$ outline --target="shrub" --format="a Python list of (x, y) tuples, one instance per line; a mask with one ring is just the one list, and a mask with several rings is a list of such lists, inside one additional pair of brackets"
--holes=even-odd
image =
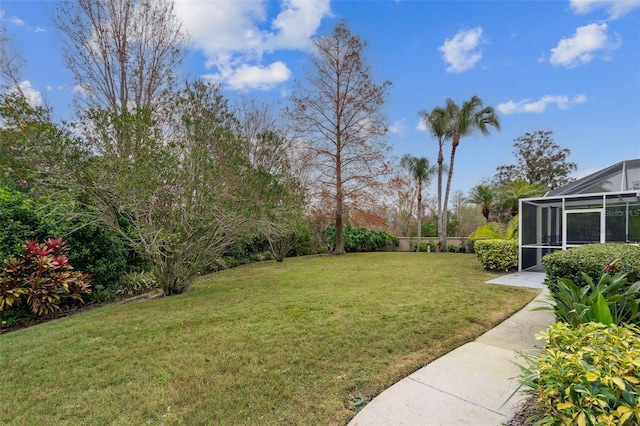
[(50, 240), (40, 244), (35, 240), (25, 242), (23, 256), (6, 259), (4, 268), (0, 272), (0, 288), (2, 292), (0, 303), (0, 311), (13, 307), (17, 308), (21, 303), (26, 303), (32, 313), (40, 316), (50, 314), (61, 310), (64, 305), (75, 301), (83, 303), (82, 295), (91, 293), (88, 275), (74, 270), (64, 253), (66, 249), (66, 243), (60, 239)]
[(0, 260), (19, 255), (22, 251), (26, 240), (35, 238), (44, 239), (49, 233), (49, 224), (44, 221), (38, 214), (39, 206), (33, 198), (23, 193), (5, 186), (0, 186)]
[[(34, 239), (41, 241), (64, 236), (69, 249), (66, 254), (75, 268), (92, 276), (94, 285), (109, 289), (126, 271), (146, 269), (146, 265), (142, 259), (126, 246), (115, 232), (79, 217), (70, 218), (59, 212), (70, 210), (71, 206), (54, 206), (48, 200), (34, 197), (5, 185), (0, 187), (0, 259), (19, 256), (23, 249), (24, 241)], [(122, 227), (126, 229), (125, 222)]]
[(536, 308), (536, 310), (553, 309), (558, 320), (576, 327), (583, 323), (598, 322), (608, 325), (612, 324), (619, 325), (623, 323), (638, 323), (640, 319), (638, 308), (640, 297), (640, 281), (630, 286), (626, 286), (627, 282), (625, 274), (618, 273), (614, 277), (604, 272), (596, 285), (589, 275), (583, 274), (584, 279), (588, 285), (584, 287), (579, 287), (569, 279), (559, 278), (557, 284), (557, 292), (549, 297), (551, 308)]
[(616, 268), (618, 272), (626, 273), (628, 282), (632, 283), (640, 279), (640, 247), (622, 244), (607, 243), (609, 244), (592, 244), (576, 247), (566, 250), (559, 250), (546, 255), (542, 259), (546, 274), (545, 283), (553, 293), (557, 292), (557, 278), (567, 278), (580, 287), (587, 285), (582, 273), (584, 273), (596, 282), (605, 271), (605, 267), (617, 259)]
[[(420, 245), (420, 251), (423, 252), (432, 251), (430, 252), (435, 252), (437, 247), (436, 242), (432, 240), (421, 240)], [(417, 241), (413, 242), (410, 249), (413, 253), (417, 251), (418, 245)]]
[(470, 236), (471, 240), (486, 239), (505, 239), (505, 225), (495, 222), (489, 222), (482, 225), (475, 230)]
[(132, 272), (124, 275), (117, 281), (115, 293), (119, 295), (127, 296), (131, 296), (140, 294), (159, 288), (158, 282), (157, 281), (153, 274), (146, 272)]
[(477, 240), (474, 245), (474, 250), (478, 259), (485, 269), (492, 271), (508, 271), (517, 267), (518, 263), (518, 248), (517, 241), (513, 240), (507, 240), (496, 239), (492, 240)]
[(541, 414), (537, 424), (544, 425), (570, 424), (585, 425), (634, 425), (640, 423), (640, 379), (637, 372), (640, 367), (640, 329), (635, 325), (608, 326), (598, 323), (582, 324), (573, 330), (568, 324), (559, 322), (537, 337), (549, 339), (544, 350), (537, 358), (529, 357), (529, 367), (521, 367), (523, 371), (520, 377), (520, 383), (528, 387)]
[[(395, 236), (387, 232), (371, 230), (366, 228), (355, 228), (347, 225), (343, 230), (345, 251), (348, 252), (368, 252), (394, 245), (397, 246), (400, 240)], [(335, 234), (335, 227), (329, 226), (325, 232), (325, 237), (330, 247), (333, 245)]]

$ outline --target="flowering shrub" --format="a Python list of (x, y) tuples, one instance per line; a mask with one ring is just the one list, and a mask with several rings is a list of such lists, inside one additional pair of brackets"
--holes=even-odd
[(46, 240), (43, 244), (33, 240), (25, 242), (23, 254), (19, 257), (6, 259), (3, 268), (0, 272), (0, 312), (25, 302), (31, 312), (39, 316), (50, 314), (61, 309), (63, 305), (76, 301), (82, 303), (82, 295), (91, 293), (89, 277), (82, 272), (74, 271), (64, 253), (67, 249), (66, 242), (59, 238)]

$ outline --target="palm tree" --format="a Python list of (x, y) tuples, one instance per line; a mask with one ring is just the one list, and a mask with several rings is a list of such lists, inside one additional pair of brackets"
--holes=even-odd
[(437, 188), (437, 197), (438, 235), (441, 239), (442, 230), (446, 228), (446, 224), (442, 224), (442, 179), (445, 168), (443, 163), (444, 159), (443, 152), (444, 143), (452, 136), (449, 126), (450, 119), (449, 116), (451, 112), (447, 108), (436, 107), (430, 112), (422, 111), (423, 122), (433, 137), (437, 139), (439, 147), (437, 162), (437, 173), (438, 177)]
[(417, 251), (420, 252), (422, 217), (422, 195), (423, 185), (429, 182), (430, 178), (436, 170), (435, 167), (431, 166), (428, 159), (425, 157), (415, 157), (410, 154), (407, 154), (402, 157), (400, 162), (401, 166), (407, 169), (416, 183), (418, 188), (417, 194), (418, 204), (418, 244)]
[(529, 198), (542, 196), (547, 189), (544, 184), (537, 183), (531, 184), (524, 180), (516, 180), (507, 183), (500, 188), (498, 194), (499, 203), (508, 208), (511, 216), (514, 217), (518, 215), (519, 211), (519, 200), (523, 198)]
[[(499, 130), (500, 126), (499, 118), (495, 112), (494, 107), (484, 107), (481, 99), (477, 96), (473, 96), (470, 100), (463, 102), (461, 108), (450, 99), (447, 100), (447, 105), (446, 109), (450, 120), (449, 125), (449, 130), (452, 136), (452, 144), (450, 162), (444, 202), (442, 209), (443, 213), (442, 221), (446, 225), (447, 215), (447, 208), (453, 172), (456, 151), (463, 136), (467, 136), (477, 129), (484, 135), (488, 135), (489, 131), (488, 126), (490, 125)], [(446, 251), (446, 232), (443, 232), (441, 239), (441, 249)]]
[(482, 214), (485, 218), (487, 223), (489, 222), (489, 218), (490, 210), (495, 201), (496, 197), (496, 191), (492, 186), (488, 185), (479, 184), (471, 189), (470, 195), (468, 199), (468, 202), (481, 206), (482, 210)]

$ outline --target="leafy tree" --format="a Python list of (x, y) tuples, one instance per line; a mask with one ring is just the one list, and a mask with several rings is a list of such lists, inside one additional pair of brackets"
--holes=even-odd
[[(198, 82), (188, 85), (173, 97), (162, 122), (156, 121), (154, 112), (144, 109), (116, 114), (110, 111), (94, 110), (92, 118), (95, 126), (93, 149), (100, 155), (85, 162), (76, 177), (76, 182), (84, 191), (88, 206), (97, 219), (116, 231), (148, 260), (165, 294), (169, 295), (183, 292), (195, 277), (209, 269), (215, 260), (229, 247), (246, 236), (258, 233), (262, 226), (271, 225), (268, 215), (281, 192), (285, 190), (272, 175), (253, 167), (246, 156), (246, 143), (232, 131), (237, 125), (219, 86)], [(121, 155), (121, 146), (136, 147), (128, 156)], [(121, 140), (124, 144), (115, 144), (113, 138), (123, 136), (133, 141)], [(127, 226), (129, 232), (124, 232), (123, 223)]]
[(429, 183), (430, 178), (436, 171), (435, 167), (431, 166), (428, 159), (425, 157), (415, 157), (410, 154), (406, 154), (401, 159), (400, 164), (408, 170), (417, 185), (417, 190), (418, 226), (418, 252), (420, 246), (422, 223), (422, 217), (423, 209), (422, 200), (423, 186)]
[(487, 223), (489, 220), (489, 216), (492, 206), (496, 200), (496, 192), (493, 186), (480, 184), (474, 187), (473, 187), (467, 200), (469, 202), (477, 205), (482, 208), (482, 214), (485, 218)]
[(366, 44), (360, 37), (353, 35), (342, 20), (333, 30), (331, 35), (318, 38), (314, 42), (316, 54), (312, 58), (312, 68), (307, 74), (307, 86), (297, 85), (290, 99), (293, 105), (288, 111), (295, 132), (304, 142), (308, 157), (307, 163), (313, 175), (317, 193), (321, 196), (330, 195), (334, 202), (333, 211), (336, 231), (334, 249), (335, 254), (344, 254), (343, 218), (348, 202), (355, 203), (359, 197), (364, 197), (366, 190), (379, 186), (379, 177), (388, 172), (385, 155), (391, 149), (382, 138), (387, 132), (386, 121), (382, 110), (389, 81), (377, 84), (373, 81), (370, 68), (364, 55)]
[(501, 204), (509, 210), (511, 216), (514, 217), (518, 215), (519, 209), (519, 200), (523, 198), (528, 198), (541, 196), (545, 193), (546, 189), (543, 184), (536, 183), (532, 184), (522, 180), (516, 180), (507, 183), (499, 188), (498, 195), (498, 199)]
[(475, 229), (483, 223), (486, 223), (484, 218), (481, 213), (481, 209), (477, 206), (473, 205), (465, 204), (460, 206), (458, 210), (455, 213), (459, 223), (456, 236), (465, 237), (469, 236)]
[[(499, 130), (500, 126), (499, 118), (492, 107), (484, 107), (482, 100), (478, 96), (473, 96), (470, 100), (466, 101), (460, 106), (456, 105), (451, 99), (447, 99), (447, 105), (446, 109), (449, 120), (449, 129), (452, 135), (452, 141), (451, 154), (445, 196), (442, 212), (442, 217), (443, 223), (446, 223), (447, 217), (448, 202), (453, 174), (454, 164), (456, 151), (460, 143), (461, 138), (469, 135), (476, 130), (480, 130), (483, 135), (489, 135), (489, 130), (488, 126), (492, 126)], [(446, 235), (444, 232), (441, 237), (441, 248), (446, 250)]]
[(299, 180), (295, 175), (290, 158), (293, 150), (291, 142), (287, 137), (271, 104), (257, 102), (254, 98), (243, 98), (233, 109), (237, 125), (235, 131), (244, 142), (247, 149), (246, 155), (253, 167), (272, 175), (285, 190), (279, 193), (277, 200), (273, 200), (274, 208), (270, 213), (270, 226), (264, 228), (264, 232), (270, 248), (276, 260), (281, 263), (290, 251), (306, 233), (302, 214), (305, 195)]
[(69, 131), (51, 120), (49, 108), (30, 105), (26, 97), (18, 91), (0, 94), (0, 166), (0, 177), (13, 183), (23, 190), (35, 188), (37, 183), (42, 183), (46, 180), (50, 181), (56, 176), (63, 172), (65, 162), (69, 161), (73, 162), (77, 157), (82, 155), (77, 139), (72, 137)]
[(515, 149), (514, 154), (518, 163), (514, 165), (501, 166), (497, 168), (497, 173), (494, 179), (500, 185), (510, 181), (522, 180), (530, 184), (541, 184), (550, 190), (567, 184), (573, 180), (568, 176), (577, 169), (577, 165), (567, 160), (571, 150), (561, 148), (553, 141), (553, 131), (537, 131), (533, 133), (528, 133), (515, 139), (514, 145)]

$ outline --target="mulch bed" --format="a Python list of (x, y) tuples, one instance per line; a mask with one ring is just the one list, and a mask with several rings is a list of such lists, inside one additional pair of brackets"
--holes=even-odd
[(540, 410), (535, 408), (533, 399), (529, 398), (520, 404), (518, 410), (505, 426), (533, 426), (541, 414)]

